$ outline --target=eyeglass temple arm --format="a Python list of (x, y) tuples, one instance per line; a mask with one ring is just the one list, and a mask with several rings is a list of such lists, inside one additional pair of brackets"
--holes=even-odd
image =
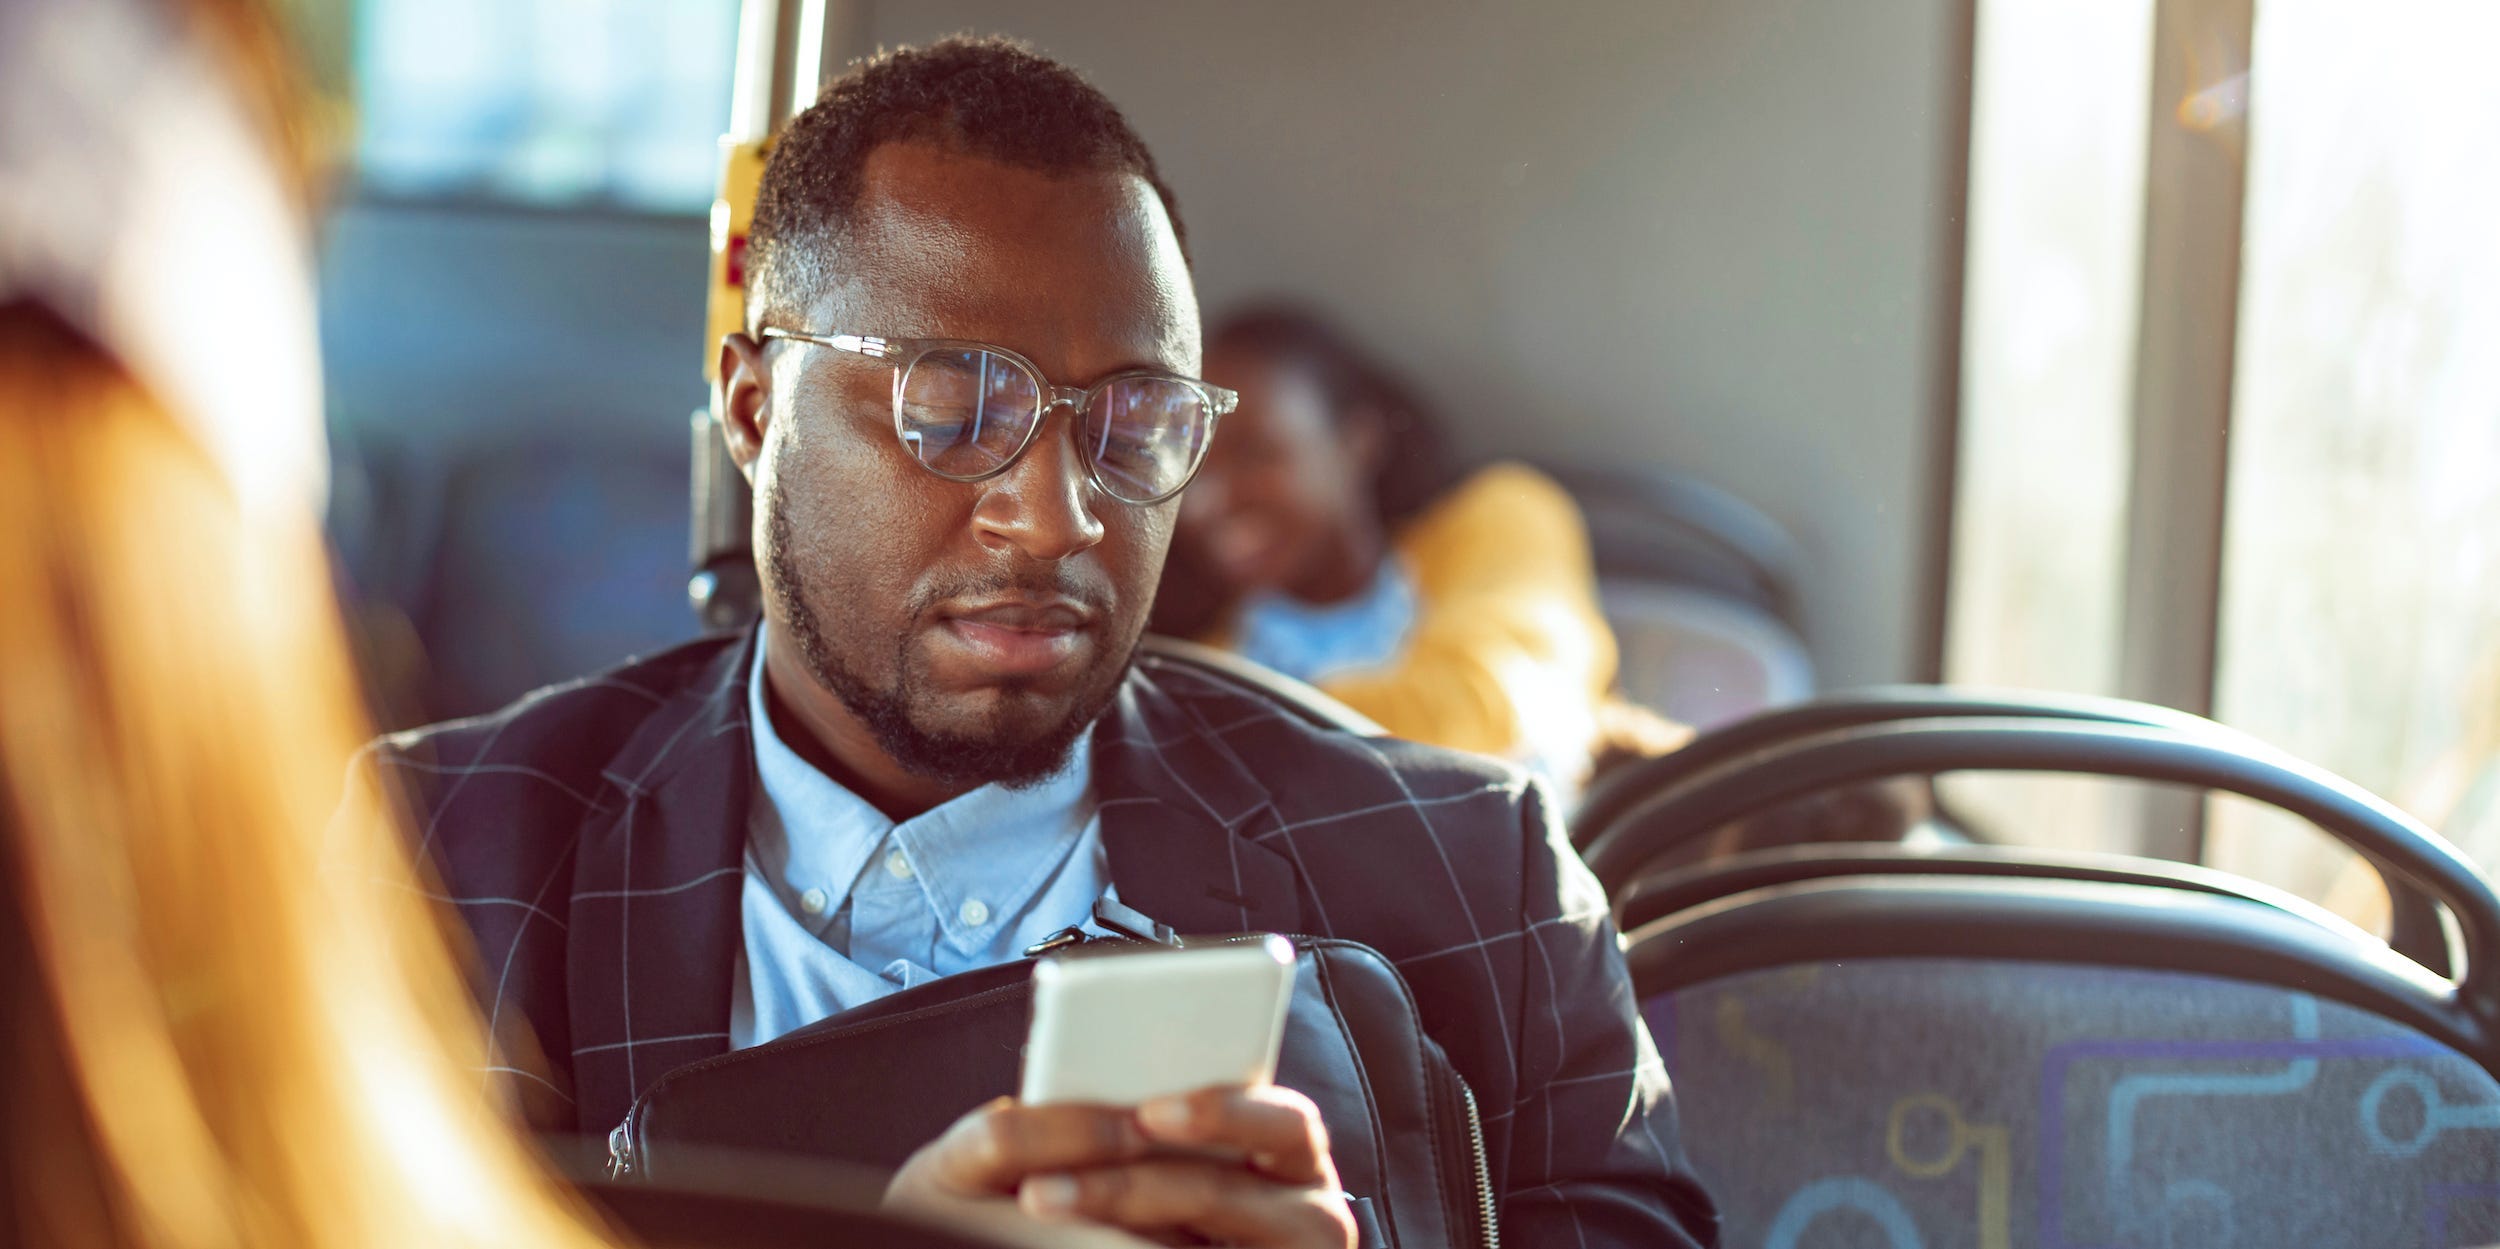
[(901, 354), (896, 345), (885, 338), (845, 334), (817, 335), (774, 327), (767, 327), (760, 331), (762, 337), (792, 340), (830, 348), (875, 359), (892, 359)]

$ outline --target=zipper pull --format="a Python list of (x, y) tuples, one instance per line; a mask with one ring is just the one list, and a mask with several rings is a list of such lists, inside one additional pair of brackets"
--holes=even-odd
[(632, 1146), (629, 1119), (613, 1128), (608, 1135), (608, 1149), (609, 1155), (608, 1174), (609, 1180), (620, 1180), (632, 1172)]
[(1125, 939), (1177, 948), (1184, 944), (1174, 929), (1106, 896), (1097, 901), (1093, 909), (1093, 922), (1108, 933), (1108, 938), (1086, 932), (1083, 925), (1072, 925), (1058, 930), (1024, 949), (1024, 957), (1037, 958), (1097, 940)]
[(1184, 944), (1173, 928), (1109, 897), (1098, 899), (1093, 909), (1095, 922), (1112, 932), (1141, 941), (1178, 948)]
[(1084, 943), (1088, 938), (1082, 927), (1072, 925), (1056, 931), (1022, 951), (1025, 958), (1038, 958), (1060, 950)]

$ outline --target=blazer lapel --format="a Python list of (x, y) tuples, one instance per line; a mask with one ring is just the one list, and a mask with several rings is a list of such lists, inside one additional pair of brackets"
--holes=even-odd
[(1286, 857), (1249, 838), (1277, 818), (1267, 789), (1191, 708), (1157, 685), (1142, 664), (1126, 678), (1113, 707), (1095, 731), (1095, 785), (1110, 873), (1120, 901), (1185, 934), (1261, 931), (1290, 933), (1301, 930), (1300, 877)]
[(576, 1108), (583, 1129), (599, 1132), (622, 1121), (636, 1096), (668, 1070), (727, 1050), (733, 969), (743, 940), (740, 909), (753, 755), (744, 686), (756, 647), (752, 631), (649, 717), (604, 773), (616, 796), (606, 816), (585, 827), (574, 874), (567, 956)]

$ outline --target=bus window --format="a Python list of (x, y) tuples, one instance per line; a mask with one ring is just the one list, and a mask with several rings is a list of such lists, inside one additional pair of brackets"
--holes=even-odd
[[(2487, 8), (2430, 2), (2364, 9), (2209, 5), (2214, 29), (2156, 27), (2152, 3), (2074, 7), (1982, 2), (1978, 27), (1960, 454), (1946, 670), (1952, 681), (2125, 695), (2201, 711), (2369, 786), (2445, 832), (2486, 867), (2500, 858), (2492, 811), (2500, 731), (2500, 502), (2500, 370), (2484, 347), (2500, 332), (2500, 255), (2485, 224), (2500, 212), (2500, 177), (2459, 155), (2500, 144), (2500, 92), (2462, 58), (2500, 33)], [(2384, 898), (2350, 856), (2283, 815), (2064, 780), (1949, 778), (1945, 799), (1984, 829), (2031, 843), (2202, 859), (2382, 923)], [(2185, 421), (2164, 422), (2150, 405), (2202, 388)]]
[[(2500, 540), (2500, 235), (2500, 172), (2466, 153), (2500, 152), (2500, 86), (2480, 60), (2500, 39), (2500, 9), (2419, 1), (2364, 7), (2264, 6), (2256, 23), (2247, 229), (2219, 653), (2217, 716), (2378, 792), (2444, 832), (2484, 868), (2500, 859)], [(2375, 895), (2344, 854), (2295, 823), (2230, 804), (2214, 812), (2208, 861), (2374, 917)]]

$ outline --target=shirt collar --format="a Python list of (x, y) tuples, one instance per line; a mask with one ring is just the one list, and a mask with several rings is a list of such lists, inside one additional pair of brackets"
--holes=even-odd
[(765, 673), (766, 629), (760, 629), (747, 698), (762, 801), (750, 832), (750, 854), (758, 870), (789, 903), (811, 888), (823, 888), (837, 906), (890, 837), (908, 861), (948, 943), (968, 952), (990, 944), (1027, 909), (1062, 864), (1094, 817), (1091, 734), (1081, 734), (1062, 768), (1036, 785), (1020, 789), (986, 784), (897, 825), (868, 802), (812, 765), (780, 738), (770, 714)]
[(750, 830), (749, 854), (760, 872), (790, 903), (809, 889), (824, 889), (838, 903), (894, 824), (881, 811), (803, 759), (778, 734), (769, 707), (765, 671), (768, 628), (759, 628), (747, 692), (760, 802)]

